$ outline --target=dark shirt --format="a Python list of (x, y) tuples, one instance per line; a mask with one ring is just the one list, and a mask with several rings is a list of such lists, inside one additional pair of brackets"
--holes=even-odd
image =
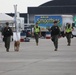
[(57, 26), (53, 26), (50, 28), (51, 34), (51, 36), (58, 35), (59, 35), (60, 31), (59, 27)]
[(2, 32), (2, 34), (4, 37), (8, 37), (12, 35), (13, 35), (12, 29), (10, 27), (6, 28), (8, 27), (5, 27)]

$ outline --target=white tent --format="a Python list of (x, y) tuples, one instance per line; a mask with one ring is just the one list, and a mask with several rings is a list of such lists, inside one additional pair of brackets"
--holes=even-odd
[(5, 23), (6, 22), (13, 23), (14, 22), (14, 18), (4, 13), (0, 13), (0, 23)]

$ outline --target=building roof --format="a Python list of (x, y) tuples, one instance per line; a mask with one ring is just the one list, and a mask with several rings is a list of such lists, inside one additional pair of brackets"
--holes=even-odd
[(76, 14), (76, 0), (52, 0), (54, 1), (50, 1), (41, 5), (38, 7), (28, 7), (28, 13), (31, 14)]
[(41, 5), (40, 6), (40, 7), (45, 6), (76, 6), (76, 0), (54, 0), (47, 2)]
[[(25, 13), (20, 13), (20, 17), (23, 17), (24, 19), (24, 23), (27, 23), (27, 14)], [(15, 13), (5, 13), (8, 15), (14, 17)]]

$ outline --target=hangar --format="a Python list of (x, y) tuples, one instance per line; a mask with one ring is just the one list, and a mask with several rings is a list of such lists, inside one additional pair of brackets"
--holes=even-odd
[[(35, 25), (35, 22), (40, 22), (38, 23), (42, 22), (42, 19), (44, 19), (44, 17), (51, 17), (51, 16), (53, 17), (49, 19), (53, 20), (52, 19), (58, 20), (57, 19), (62, 21), (60, 21), (62, 25), (62, 28), (61, 27), (62, 31), (64, 26), (63, 25), (66, 25), (67, 22), (69, 22), (74, 25), (76, 24), (76, 19), (75, 21), (76, 17), (75, 14), (76, 16), (76, 0), (53, 0), (51, 1), (50, 1), (41, 5), (37, 7), (28, 7), (28, 12), (27, 16), (28, 14), (27, 19), (28, 17), (27, 21), (29, 24), (34, 25)], [(57, 17), (62, 17), (60, 19)], [(48, 22), (46, 20), (43, 22)], [(40, 16), (41, 18), (39, 18)], [(41, 21), (39, 20), (41, 19)], [(45, 31), (44, 29), (43, 31)], [(56, 18), (53, 18), (54, 17)]]
[(76, 13), (76, 0), (52, 0), (54, 1), (50, 1), (41, 5), (38, 7), (28, 7), (29, 21), (29, 23), (34, 23), (34, 16), (37, 15), (75, 15)]
[[(76, 0), (53, 0), (48, 2), (47, 2), (37, 7), (28, 7), (27, 9), (27, 13), (20, 13), (20, 16), (23, 16), (25, 19), (25, 24), (30, 25), (35, 25), (35, 23), (37, 19), (35, 21), (35, 18), (41, 16), (41, 17), (45, 17), (49, 16), (58, 17), (56, 18), (57, 20), (59, 16), (60, 17), (62, 17), (61, 21), (62, 25), (64, 25), (68, 22), (69, 22), (74, 25), (76, 25)], [(8, 14), (11, 15), (13, 14)]]

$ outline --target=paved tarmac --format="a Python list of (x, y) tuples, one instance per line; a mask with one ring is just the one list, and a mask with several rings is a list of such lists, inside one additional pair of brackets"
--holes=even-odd
[(39, 45), (37, 46), (36, 47), (34, 39), (31, 39), (30, 42), (21, 42), (20, 49), (20, 50), (21, 51), (17, 52), (14, 51), (13, 42), (11, 42), (11, 45), (9, 53), (8, 51), (7, 53), (4, 47), (4, 43), (2, 42), (0, 42), (0, 75), (76, 75), (76, 38), (73, 38), (72, 41), (71, 46), (67, 46), (67, 43), (66, 38), (60, 38), (59, 41), (59, 46), (58, 51), (54, 51), (54, 47), (52, 41), (49, 39), (40, 39), (39, 41)]

